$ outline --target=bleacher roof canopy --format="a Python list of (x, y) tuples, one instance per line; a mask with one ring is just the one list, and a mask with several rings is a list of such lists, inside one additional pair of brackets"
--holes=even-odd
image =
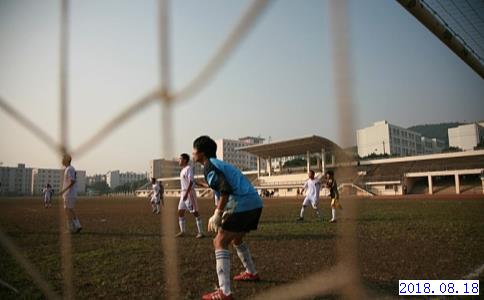
[(322, 149), (335, 155), (337, 160), (343, 156), (344, 156), (343, 151), (339, 146), (330, 140), (319, 136), (314, 135), (312, 136), (275, 142), (246, 146), (237, 148), (237, 150), (245, 151), (265, 159), (272, 158), (300, 155), (305, 155), (308, 151), (311, 153), (321, 153)]

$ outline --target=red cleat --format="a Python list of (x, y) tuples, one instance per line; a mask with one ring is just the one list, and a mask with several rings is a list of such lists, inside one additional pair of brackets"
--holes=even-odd
[(202, 296), (202, 300), (232, 300), (234, 299), (231, 293), (230, 295), (225, 295), (220, 288), (215, 291), (210, 293), (208, 293)]
[(233, 280), (238, 281), (259, 281), (260, 279), (258, 275), (259, 274), (252, 274), (245, 271), (237, 275), (233, 278)]

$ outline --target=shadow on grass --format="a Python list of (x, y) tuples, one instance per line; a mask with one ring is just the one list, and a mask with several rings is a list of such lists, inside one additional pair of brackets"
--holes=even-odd
[[(83, 236), (90, 237), (88, 236), (110, 237), (114, 237), (127, 238), (132, 237), (137, 238), (156, 237), (160, 238), (160, 234), (153, 233), (121, 232), (100, 232), (88, 231), (84, 230), (79, 233), (73, 233), (72, 236), (74, 237), (79, 236), (79, 237)], [(23, 231), (21, 232), (9, 232), (7, 233), (9, 237), (18, 238), (25, 236), (59, 236), (59, 231), (38, 231), (34, 232), (30, 231)]]
[(358, 222), (361, 223), (384, 222), (391, 221), (393, 222), (398, 221), (404, 221), (408, 222), (410, 220), (408, 216), (390, 216), (375, 215), (371, 216), (362, 216), (357, 219)]
[(98, 232), (88, 231), (84, 231), (76, 235), (85, 236), (83, 235), (89, 236), (110, 237), (117, 237), (124, 238), (129, 237), (142, 238), (151, 237), (158, 238), (162, 235), (155, 233), (148, 233), (128, 232)]
[(394, 283), (390, 282), (380, 282), (368, 281), (364, 280), (363, 283), (364, 287), (367, 289), (368, 293), (378, 297), (389, 296), (393, 296), (397, 297), (398, 295), (398, 280)]
[(252, 240), (276, 241), (279, 240), (331, 240), (336, 238), (336, 234), (293, 234), (287, 233), (289, 234), (279, 235), (281, 234), (276, 235), (258, 234), (251, 234), (247, 237)]

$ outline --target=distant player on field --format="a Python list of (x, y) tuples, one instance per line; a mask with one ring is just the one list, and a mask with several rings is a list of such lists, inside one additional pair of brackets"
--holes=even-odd
[(152, 190), (148, 195), (152, 208), (152, 213), (155, 214), (159, 214), (160, 212), (160, 204), (162, 200), (163, 195), (162, 197), (161, 188), (162, 190), (161, 182), (159, 183), (155, 180), (157, 179), (153, 177), (152, 179), (151, 177)]
[(243, 174), (235, 167), (216, 158), (217, 145), (209, 136), (201, 136), (193, 142), (193, 160), (204, 165), (204, 177), (210, 188), (220, 195), (220, 199), (213, 215), (208, 221), (208, 230), (217, 232), (213, 242), (215, 250), (216, 270), (220, 288), (214, 292), (203, 295), (203, 299), (233, 299), (230, 284), (230, 252), (227, 247), (232, 243), (246, 271), (235, 276), (233, 280), (244, 281), (258, 281), (259, 279), (249, 248), (242, 240), (249, 231), (257, 229), (263, 205), (258, 193)]
[(181, 168), (180, 176), (181, 192), (180, 199), (178, 207), (178, 213), (180, 232), (175, 236), (179, 237), (184, 236), (186, 232), (186, 228), (185, 213), (187, 211), (194, 215), (196, 220), (196, 224), (198, 231), (196, 238), (204, 238), (202, 220), (199, 214), (195, 188), (194, 175), (193, 169), (189, 163), (190, 158), (188, 154), (184, 153), (179, 156), (179, 164)]
[(51, 207), (52, 206), (51, 202), (51, 198), (53, 194), (53, 190), (51, 185), (49, 184), (51, 183), (47, 183), (43, 190), (42, 191), (44, 198), (44, 207), (47, 208)]
[(303, 201), (301, 209), (299, 218), (296, 220), (301, 223), (304, 219), (304, 214), (305, 208), (309, 205), (311, 205), (319, 219), (321, 220), (321, 216), (319, 208), (319, 198), (322, 180), (315, 178), (315, 174), (313, 170), (309, 170), (308, 174), (308, 178), (303, 187), (300, 194), (303, 194), (306, 190), (306, 196)]
[(159, 188), (160, 190), (159, 192), (160, 196), (160, 200), (161, 206), (164, 206), (164, 188), (163, 183), (160, 179), (160, 181), (158, 181)]
[(339, 201), (339, 196), (338, 187), (336, 182), (334, 178), (334, 172), (332, 171), (327, 171), (325, 175), (326, 177), (326, 185), (328, 189), (329, 187), (331, 200), (332, 220), (331, 218), (330, 222), (332, 223), (336, 222), (336, 209), (342, 209), (342, 207)]
[(63, 189), (60, 193), (62, 196), (64, 203), (64, 208), (66, 211), (68, 219), (68, 227), (72, 233), (79, 233), (82, 229), (80, 222), (74, 210), (77, 198), (77, 185), (76, 187), (77, 175), (75, 169), (71, 164), (72, 159), (70, 155), (66, 154), (63, 157), (62, 163), (65, 168), (63, 178)]

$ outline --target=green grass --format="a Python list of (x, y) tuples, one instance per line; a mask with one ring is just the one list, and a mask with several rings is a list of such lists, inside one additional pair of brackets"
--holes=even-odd
[[(371, 295), (396, 296), (399, 279), (458, 279), (471, 272), (484, 263), (484, 199), (455, 200), (393, 199), (382, 200), (370, 199), (357, 199), (361, 204), (357, 220), (358, 254), (362, 278)], [(114, 199), (92, 198), (80, 200), (76, 209), (84, 226), (82, 234), (72, 236), (75, 291), (77, 299), (162, 299), (165, 291), (159, 219), (151, 214), (147, 199)], [(298, 280), (320, 270), (328, 270), (336, 264), (336, 252), (337, 226), (327, 223), (330, 212), (328, 199), (320, 201), (325, 222), (318, 222), (311, 209), (306, 209), (305, 223), (295, 223), (300, 207), (300, 199), (267, 199), (258, 230), (248, 235), (247, 239), (262, 279), (258, 284), (232, 283), (236, 298), (243, 299), (274, 286)], [(12, 199), (0, 199), (0, 229), (8, 234), (22, 252), (42, 274), (56, 292), (62, 293), (62, 282), (58, 225), (58, 208), (46, 210), (42, 208), (39, 199)], [(187, 222), (190, 235), (177, 241), (181, 284), (181, 299), (198, 299), (203, 292), (210, 291), (216, 282), (214, 256), (211, 238), (196, 241), (194, 218), (188, 215)], [(20, 291), (18, 295), (0, 286), (0, 299), (42, 299), (42, 294), (26, 273), (1, 246), (0, 249), (0, 278)], [(200, 202), (201, 212), (205, 224), (213, 209), (213, 200), (204, 198)], [(232, 251), (232, 275), (242, 270), (236, 254)], [(342, 215), (341, 222), (353, 222)], [(356, 200), (341, 199), (344, 207), (345, 202)]]

